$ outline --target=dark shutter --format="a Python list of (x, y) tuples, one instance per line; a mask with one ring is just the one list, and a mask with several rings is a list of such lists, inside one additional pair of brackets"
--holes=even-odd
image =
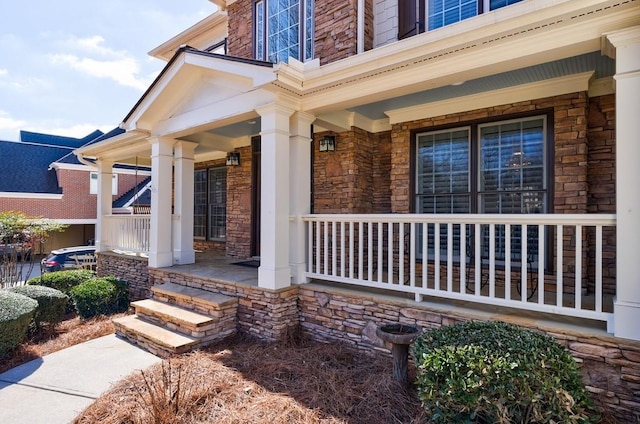
[(425, 6), (425, 0), (398, 0), (398, 14), (399, 18), (398, 27), (398, 38), (399, 40), (424, 32)]

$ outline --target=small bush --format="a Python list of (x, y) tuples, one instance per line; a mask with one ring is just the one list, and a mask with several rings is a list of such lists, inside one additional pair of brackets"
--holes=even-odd
[(32, 278), (27, 281), (26, 285), (39, 285), (56, 289), (69, 296), (69, 300), (67, 304), (66, 312), (70, 312), (74, 310), (74, 305), (70, 294), (70, 290), (77, 285), (95, 278), (95, 272), (88, 270), (69, 270), (65, 271), (48, 272), (43, 274), (39, 277)]
[(70, 290), (78, 315), (83, 318), (89, 318), (98, 315), (106, 315), (126, 311), (129, 305), (127, 284), (113, 277), (105, 277), (101, 278), (95, 278), (80, 284)]
[(429, 331), (418, 338), (411, 348), (418, 368), (416, 382), (419, 395), (433, 423), (469, 422), (482, 423), (506, 422), (529, 423), (582, 423), (597, 422), (591, 402), (585, 389), (576, 363), (565, 347), (560, 345), (551, 337), (513, 325), (499, 322), (468, 322)]
[(34, 321), (36, 328), (40, 327), (43, 322), (49, 323), (50, 325), (54, 325), (60, 322), (64, 317), (69, 297), (60, 291), (49, 287), (34, 285), (26, 285), (24, 286), (17, 286), (8, 290), (24, 295), (38, 302), (38, 307), (35, 314)]
[(37, 301), (23, 295), (5, 290), (0, 290), (0, 358), (4, 357), (16, 348), (25, 337), (36, 311), (38, 305)]

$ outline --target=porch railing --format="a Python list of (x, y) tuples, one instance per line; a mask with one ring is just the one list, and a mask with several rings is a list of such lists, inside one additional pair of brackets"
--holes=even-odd
[(150, 215), (108, 215), (102, 217), (102, 222), (104, 226), (103, 238), (103, 242), (108, 249), (139, 253), (145, 253), (149, 252), (150, 248), (149, 240), (150, 236)]
[(473, 302), (604, 321), (612, 325), (612, 298), (615, 291), (615, 215), (595, 214), (462, 215), (458, 214), (427, 215), (423, 214), (353, 215), (305, 215), (309, 239), (306, 277), (413, 294), (418, 302), (425, 296)]

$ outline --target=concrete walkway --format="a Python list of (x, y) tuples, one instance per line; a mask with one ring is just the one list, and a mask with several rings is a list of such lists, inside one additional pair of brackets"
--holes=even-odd
[(15, 424), (61, 424), (70, 422), (81, 411), (119, 380), (135, 371), (143, 369), (161, 361), (161, 359), (113, 335), (107, 335), (39, 358), (0, 374), (0, 423)]

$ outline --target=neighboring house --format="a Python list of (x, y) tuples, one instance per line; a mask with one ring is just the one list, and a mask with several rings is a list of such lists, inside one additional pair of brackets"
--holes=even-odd
[[(207, 287), (243, 298), (239, 327), (273, 339), (295, 324), (322, 340), (344, 339), (359, 346), (375, 346), (369, 324), (389, 318), (433, 326), (455, 321), (454, 305), (522, 316), (545, 317), (561, 324), (583, 319), (602, 337), (603, 328), (616, 337), (579, 339), (574, 354), (582, 359), (592, 353), (604, 362), (610, 346), (625, 358), (629, 379), (638, 378), (640, 328), (640, 280), (637, 270), (640, 248), (640, 142), (640, 2), (621, 0), (452, 0), (330, 0), (324, 1), (218, 0), (221, 10), (150, 52), (169, 63), (120, 124), (126, 133), (76, 150), (78, 157), (97, 159), (100, 173), (98, 248), (105, 274), (128, 260), (107, 253), (114, 248), (148, 253), (148, 283), (177, 280), (196, 287)], [(151, 201), (150, 232), (127, 238), (125, 247), (112, 228), (133, 228), (113, 219), (108, 187), (112, 163), (144, 156), (151, 164)], [(185, 277), (178, 265), (195, 263), (194, 242), (198, 249), (220, 249), (230, 258), (260, 258), (255, 291), (243, 291), (230, 283), (208, 282), (201, 276)], [(310, 280), (357, 289), (368, 300), (346, 296), (333, 303), (333, 291), (307, 284)], [(370, 299), (376, 289), (412, 298), (398, 307)], [(569, 346), (581, 337), (547, 329)], [(633, 389), (625, 388), (616, 401), (628, 401)], [(628, 356), (620, 346), (636, 346)]]
[[(64, 246), (83, 245), (93, 241), (97, 214), (96, 209), (97, 178), (96, 167), (80, 163), (72, 151), (77, 148), (109, 138), (124, 131), (117, 129), (106, 134), (97, 130), (82, 138), (77, 138), (22, 131), (18, 142), (0, 140), (0, 211), (19, 211), (31, 216), (48, 218), (70, 226), (62, 233), (53, 235), (42, 248), (43, 253)], [(132, 194), (126, 194), (138, 182), (148, 179), (148, 168), (140, 168), (136, 177), (136, 170), (130, 166), (119, 166), (113, 177), (114, 185), (112, 191), (112, 198), (124, 206)]]

